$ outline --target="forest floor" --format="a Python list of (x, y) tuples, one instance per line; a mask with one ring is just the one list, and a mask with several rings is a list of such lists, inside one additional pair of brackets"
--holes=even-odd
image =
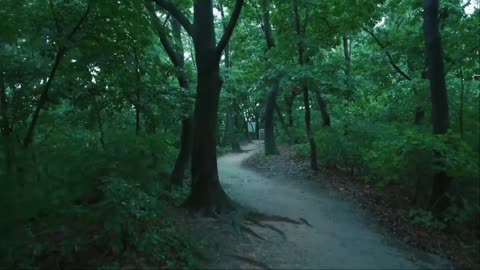
[(389, 235), (366, 210), (332, 189), (327, 188), (321, 181), (311, 181), (307, 178), (290, 173), (265, 175), (257, 173), (243, 164), (262, 147), (259, 141), (242, 147), (246, 152), (238, 154), (227, 154), (218, 159), (220, 177), (223, 187), (232, 198), (241, 205), (265, 214), (286, 217), (266, 219), (256, 223), (239, 221), (233, 216), (216, 219), (199, 216), (192, 217), (185, 212), (179, 212), (177, 218), (177, 227), (180, 231), (192, 235), (199, 245), (204, 265), (211, 269), (317, 269), (321, 268), (336, 269), (452, 269), (449, 261), (438, 256), (412, 249)]

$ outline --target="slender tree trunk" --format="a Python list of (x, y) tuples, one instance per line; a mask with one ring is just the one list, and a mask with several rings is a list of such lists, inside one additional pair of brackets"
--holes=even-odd
[(351, 50), (350, 40), (347, 34), (343, 34), (342, 41), (343, 39), (343, 46), (345, 62), (345, 68), (344, 72), (346, 76), (347, 92), (347, 99), (349, 100), (353, 100), (353, 87), (350, 80), (351, 62)]
[(136, 127), (135, 130), (136, 135), (139, 135), (141, 130), (141, 122), (140, 124), (141, 119), (141, 115), (139, 101), (140, 100), (139, 95), (137, 90), (137, 99), (136, 97), (137, 102), (134, 107), (135, 107), (135, 120), (136, 118), (135, 124), (136, 122), (135, 127)]
[(0, 127), (2, 136), (8, 137), (10, 135), (11, 129), (8, 114), (8, 107), (5, 82), (3, 76), (0, 71), (0, 118), (1, 116)]
[[(236, 153), (243, 152), (237, 139), (236, 133), (235, 120), (236, 117), (235, 112), (235, 103), (233, 100), (232, 103), (228, 110), (227, 115), (227, 136), (229, 143), (231, 147), (231, 151)], [(224, 53), (225, 59), (224, 57), (224, 62), (226, 69), (231, 69), (232, 65), (231, 63), (230, 48), (229, 43), (227, 43)], [(225, 19), (223, 5), (220, 5), (220, 10), (222, 21), (226, 20)], [(224, 32), (227, 25), (223, 24)], [(234, 90), (233, 88), (229, 90)]]
[(5, 81), (3, 75), (0, 70), (0, 115), (1, 119), (0, 124), (2, 143), (4, 145), (5, 155), (5, 167), (6, 177), (11, 179), (13, 169), (14, 147), (11, 141), (12, 139), (10, 135), (12, 130), (8, 115), (8, 103), (6, 93), (6, 88)]
[[(307, 139), (309, 141), (310, 149), (310, 163), (312, 170), (318, 170), (317, 153), (316, 144), (312, 128), (311, 127), (311, 116), (309, 96), (309, 91), (308, 87), (304, 81), (303, 83), (302, 90), (303, 94), (303, 98), (305, 109), (305, 123)], [(305, 44), (303, 40), (305, 36), (306, 26), (305, 24), (302, 27), (298, 4), (298, 0), (293, 0), (293, 8), (295, 19), (295, 25), (296, 33), (299, 39), (297, 43), (298, 59), (298, 65), (302, 66), (308, 63), (308, 58), (305, 54)]]
[(260, 132), (259, 134), (260, 126), (260, 120), (258, 116), (258, 114), (259, 113), (255, 112), (255, 135), (257, 140), (261, 139), (260, 138)]
[[(438, 18), (439, 0), (424, 0), (424, 21), (423, 25), (429, 71), (429, 76), (432, 107), (432, 115), (433, 133), (441, 135), (447, 133), (449, 126), (449, 116), (447, 92), (445, 78), (442, 45), (438, 24)], [(444, 168), (434, 173), (433, 179), (432, 194), (430, 204), (434, 213), (438, 215), (449, 207), (450, 201), (447, 194), (450, 182), (450, 178)], [(437, 166), (443, 168), (444, 164), (439, 160), (443, 159), (437, 151)]]
[(463, 69), (461, 69), (460, 72), (461, 88), (460, 99), (459, 118), (459, 128), (461, 137), (463, 137), (464, 133), (463, 117), (464, 105), (464, 82)]
[(280, 80), (278, 77), (273, 83), (272, 87), (268, 94), (266, 103), (265, 108), (265, 117), (264, 122), (265, 134), (265, 155), (278, 155), (279, 153), (275, 142), (274, 127), (274, 112), (276, 101), (276, 97), (280, 87)]
[(323, 126), (326, 127), (330, 127), (331, 123), (330, 116), (327, 109), (327, 104), (321, 95), (319, 91), (315, 91), (315, 93), (317, 100), (318, 106), (322, 116)]
[(284, 119), (279, 107), (276, 103), (275, 105), (275, 110), (277, 113), (278, 118), (281, 124), (282, 128), (284, 131), (289, 141), (290, 141), (290, 133), (287, 124)]
[[(39, 98), (34, 112), (32, 118), (31, 122), (26, 135), (23, 142), (24, 147), (26, 148), (32, 143), (33, 139), (34, 131), (38, 121), (42, 107), (46, 104), (48, 97), (48, 93), (50, 89), (53, 80), (56, 74), (58, 68), (64, 56), (67, 51), (67, 47), (62, 45), (58, 48), (53, 65), (46, 83), (43, 89)], [(77, 32), (85, 21), (86, 20), (90, 10), (90, 6), (87, 6), (86, 10), (75, 26), (72, 29), (66, 36), (67, 41), (71, 41), (73, 37)]]
[(171, 174), (170, 182), (174, 185), (179, 186), (183, 186), (184, 173), (187, 168), (190, 157), (191, 150), (192, 146), (192, 121), (190, 117), (186, 116), (182, 121), (181, 143), (180, 147), (180, 151), (177, 157), (176, 163), (174, 168)]
[[(151, 1), (149, 0), (145, 0), (144, 3), (146, 8), (150, 15), (151, 21), (170, 60), (176, 69), (176, 75), (179, 86), (186, 91), (188, 91), (190, 87), (190, 81), (184, 69), (185, 60), (184, 59), (184, 49), (181, 37), (181, 30), (179, 21), (173, 16), (170, 21), (172, 32), (177, 49), (177, 50), (174, 49), (165, 32), (165, 29), (163, 29), (160, 21), (156, 14)], [(175, 165), (170, 178), (170, 182), (175, 185), (179, 186), (183, 185), (184, 176), (190, 159), (192, 146), (193, 134), (190, 127), (192, 126), (192, 119), (189, 111), (182, 121), (182, 128), (180, 150), (175, 162)]]
[(316, 143), (311, 125), (311, 114), (309, 98), (309, 92), (308, 87), (305, 86), (303, 89), (303, 93), (305, 110), (305, 121), (307, 138), (310, 146), (310, 164), (312, 169), (314, 170), (318, 170), (317, 153), (316, 148)]
[(48, 93), (50, 89), (51, 84), (55, 76), (60, 63), (63, 58), (66, 51), (66, 48), (62, 46), (58, 49), (53, 66), (52, 67), (50, 74), (38, 100), (35, 110), (33, 114), (32, 119), (23, 143), (24, 147), (26, 148), (32, 143), (33, 139), (34, 130), (37, 124), (40, 114), (42, 107), (46, 104), (48, 97)]
[[(264, 143), (265, 141), (264, 148), (265, 155), (279, 155), (275, 139), (274, 122), (274, 111), (276, 103), (276, 100), (280, 86), (280, 78), (275, 78), (272, 83), (271, 89), (268, 93), (265, 107), (264, 122)], [(272, 30), (270, 22), (270, 5), (269, 0), (264, 0), (263, 3), (264, 6), (263, 23), (264, 34), (268, 51), (275, 47), (275, 42), (272, 34)], [(267, 57), (265, 61), (268, 61)]]

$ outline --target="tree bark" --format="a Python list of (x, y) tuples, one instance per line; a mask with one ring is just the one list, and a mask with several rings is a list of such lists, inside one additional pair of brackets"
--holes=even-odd
[(14, 148), (12, 143), (12, 139), (10, 135), (12, 131), (11, 122), (10, 124), (8, 113), (8, 104), (6, 92), (6, 87), (5, 83), (4, 76), (0, 70), (0, 118), (1, 116), (0, 126), (2, 142), (4, 146), (5, 154), (5, 170), (7, 179), (12, 177), (13, 168)]
[[(307, 139), (309, 143), (310, 147), (310, 161), (311, 169), (316, 171), (318, 168), (316, 143), (311, 125), (311, 116), (309, 96), (309, 90), (306, 82), (302, 82), (303, 86), (302, 85), (303, 98), (305, 109), (305, 116), (304, 116), (306, 131)], [(306, 26), (304, 25), (302, 28), (298, 4), (298, 0), (293, 0), (293, 8), (295, 19), (295, 28), (297, 36), (300, 39), (297, 43), (298, 60), (298, 64), (301, 66), (305, 65), (308, 60), (305, 54), (305, 44), (304, 42)]]
[(215, 214), (233, 210), (233, 203), (224, 191), (220, 184), (217, 165), (216, 152), (217, 116), (220, 93), (223, 81), (220, 75), (220, 61), (221, 55), (232, 34), (240, 14), (244, 0), (237, 0), (229, 22), (217, 45), (216, 43), (212, 0), (198, 0), (194, 2), (194, 23), (190, 23), (187, 17), (173, 4), (167, 0), (155, 0), (155, 2), (174, 16), (192, 37), (194, 45), (197, 71), (197, 96), (195, 102), (193, 128), (192, 162), (191, 170), (192, 178), (192, 188), (189, 196), (185, 203), (186, 206), (196, 210), (205, 209), (208, 214)]
[(265, 146), (265, 155), (278, 155), (279, 153), (276, 145), (274, 131), (274, 111), (276, 102), (276, 98), (280, 87), (280, 79), (278, 78), (274, 80), (274, 81), (270, 91), (269, 92), (267, 97), (267, 101), (265, 107), (265, 119), (264, 117), (265, 138), (264, 142)]
[(464, 102), (464, 82), (463, 69), (461, 69), (460, 72), (461, 88), (460, 99), (459, 118), (459, 128), (461, 137), (463, 138), (464, 130), (463, 120)]
[[(176, 44), (177, 50), (174, 49), (163, 28), (159, 19), (156, 14), (151, 1), (145, 0), (144, 4), (150, 16), (152, 24), (153, 25), (168, 56), (170, 60), (176, 69), (176, 75), (179, 86), (186, 91), (188, 91), (190, 87), (190, 81), (184, 69), (185, 60), (184, 59), (184, 49), (181, 35), (180, 22), (173, 15), (170, 21), (173, 36)], [(192, 146), (193, 134), (191, 130), (192, 123), (192, 119), (189, 112), (182, 121), (182, 126), (180, 150), (175, 162), (175, 165), (170, 177), (170, 182), (177, 186), (182, 186), (185, 173), (190, 159)]]
[(327, 105), (325, 101), (318, 90), (314, 92), (316, 93), (315, 94), (317, 99), (318, 106), (322, 116), (323, 126), (326, 127), (330, 127), (331, 125), (330, 115), (329, 114), (327, 109)]
[[(227, 112), (227, 136), (229, 143), (231, 147), (231, 151), (237, 153), (243, 152), (237, 139), (236, 132), (235, 120), (236, 116), (235, 109), (235, 103), (232, 99), (232, 103)], [(225, 47), (224, 56), (225, 56), (224, 60), (224, 64), (227, 69), (231, 69), (232, 65), (230, 55), (230, 47), (229, 41)], [(220, 10), (222, 21), (226, 20), (225, 19), (223, 5), (220, 5)], [(224, 32), (227, 26), (223, 24)]]
[(345, 68), (344, 72), (346, 77), (347, 91), (347, 99), (349, 100), (353, 100), (353, 87), (350, 80), (351, 62), (351, 50), (350, 40), (347, 34), (343, 34), (342, 38), (343, 42), (343, 47), (345, 62)]
[(317, 150), (316, 143), (311, 125), (311, 114), (309, 98), (309, 91), (307, 86), (306, 85), (303, 89), (303, 98), (305, 109), (305, 122), (307, 138), (310, 146), (310, 164), (312, 169), (316, 171), (317, 169), (318, 171)]
[[(191, 171), (192, 177), (192, 187), (191, 192), (185, 204), (189, 207), (196, 210), (205, 209), (208, 214), (216, 214), (233, 210), (234, 206), (231, 200), (220, 185), (217, 166), (216, 151), (217, 116), (220, 93), (223, 82), (220, 73), (220, 57), (233, 32), (243, 4), (243, 0), (237, 0), (230, 20), (220, 40), (216, 46), (214, 21), (212, 0), (196, 0), (194, 4), (194, 22), (191, 26), (191, 35), (194, 41), (195, 55), (197, 66), (197, 94), (194, 111), (192, 161)], [(167, 5), (162, 6), (170, 10), (177, 14), (177, 9)], [(184, 21), (185, 26), (190, 27), (190, 24)], [(155, 0), (160, 4), (165, 1)], [(175, 16), (183, 18), (184, 14)]]
[(179, 186), (183, 186), (184, 173), (187, 168), (190, 157), (191, 150), (192, 146), (192, 121), (190, 117), (186, 116), (182, 121), (181, 143), (180, 147), (180, 151), (177, 157), (176, 161), (175, 166), (171, 174), (170, 181), (173, 185)]
[[(267, 95), (264, 118), (264, 149), (265, 155), (279, 155), (275, 139), (274, 122), (274, 110), (275, 108), (277, 95), (280, 87), (280, 78), (275, 78), (272, 83), (271, 88)], [(267, 51), (271, 50), (275, 46), (275, 42), (272, 34), (272, 30), (270, 20), (270, 5), (269, 0), (264, 0), (263, 3), (264, 6), (263, 23), (264, 34), (266, 42), (267, 47)], [(269, 60), (266, 58), (267, 62)]]
[[(423, 4), (424, 10), (423, 14), (424, 20), (423, 25), (429, 74), (432, 109), (432, 114), (433, 134), (438, 135), (446, 134), (449, 127), (449, 120), (448, 99), (445, 78), (442, 45), (438, 24), (438, 18), (439, 0), (424, 0)], [(441, 169), (434, 173), (433, 177), (432, 194), (430, 204), (434, 213), (438, 215), (449, 207), (450, 201), (447, 194), (450, 182), (450, 179), (445, 169)], [(444, 168), (444, 164), (440, 161), (442, 158), (438, 152), (436, 154), (438, 167)]]
[(288, 139), (290, 140), (290, 133), (287, 124), (284, 119), (279, 107), (276, 103), (275, 105), (275, 110), (277, 113), (278, 118), (281, 124), (282, 128), (284, 131)]
[(6, 88), (4, 78), (2, 73), (0, 71), (0, 118), (1, 116), (0, 127), (2, 136), (6, 137), (10, 136), (11, 128), (8, 115), (8, 107), (6, 92)]

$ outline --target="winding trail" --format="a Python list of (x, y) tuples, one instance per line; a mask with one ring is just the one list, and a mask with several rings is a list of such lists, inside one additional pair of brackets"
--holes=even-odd
[(319, 183), (297, 179), (279, 178), (266, 178), (248, 169), (241, 166), (242, 162), (264, 145), (257, 142), (242, 147), (249, 152), (238, 154), (228, 154), (218, 159), (219, 172), (222, 184), (229, 195), (238, 202), (266, 214), (283, 216), (296, 220), (305, 220), (311, 225), (269, 221), (263, 223), (274, 226), (275, 231), (268, 227), (248, 226), (264, 240), (250, 238), (247, 244), (241, 244), (235, 251), (264, 265), (257, 265), (244, 260), (243, 264), (233, 265), (217, 263), (217, 268), (253, 268), (260, 269), (268, 267), (274, 269), (325, 269), (449, 269), (449, 263), (440, 257), (415, 251), (386, 236), (370, 217), (352, 203), (326, 191)]

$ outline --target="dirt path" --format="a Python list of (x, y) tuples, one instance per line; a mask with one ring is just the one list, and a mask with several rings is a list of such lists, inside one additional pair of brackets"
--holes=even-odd
[[(235, 201), (264, 213), (282, 216), (297, 220), (306, 220), (311, 226), (304, 224), (293, 224), (282, 222), (263, 222), (275, 227), (266, 227), (248, 226), (264, 240), (251, 234), (247, 238), (236, 242), (236, 237), (225, 238), (219, 243), (218, 258), (212, 264), (213, 268), (260, 268), (317, 269), (321, 268), (348, 269), (449, 269), (448, 262), (436, 256), (411, 250), (383, 234), (380, 228), (376, 226), (371, 218), (350, 202), (342, 199), (325, 191), (320, 184), (297, 179), (275, 178), (269, 179), (241, 166), (242, 162), (260, 148), (260, 142), (242, 147), (249, 152), (238, 154), (228, 154), (218, 160), (221, 181), (224, 188)], [(229, 255), (230, 259), (225, 259), (225, 253), (238, 254), (262, 263), (262, 265)], [(232, 259), (239, 263), (231, 263)]]

